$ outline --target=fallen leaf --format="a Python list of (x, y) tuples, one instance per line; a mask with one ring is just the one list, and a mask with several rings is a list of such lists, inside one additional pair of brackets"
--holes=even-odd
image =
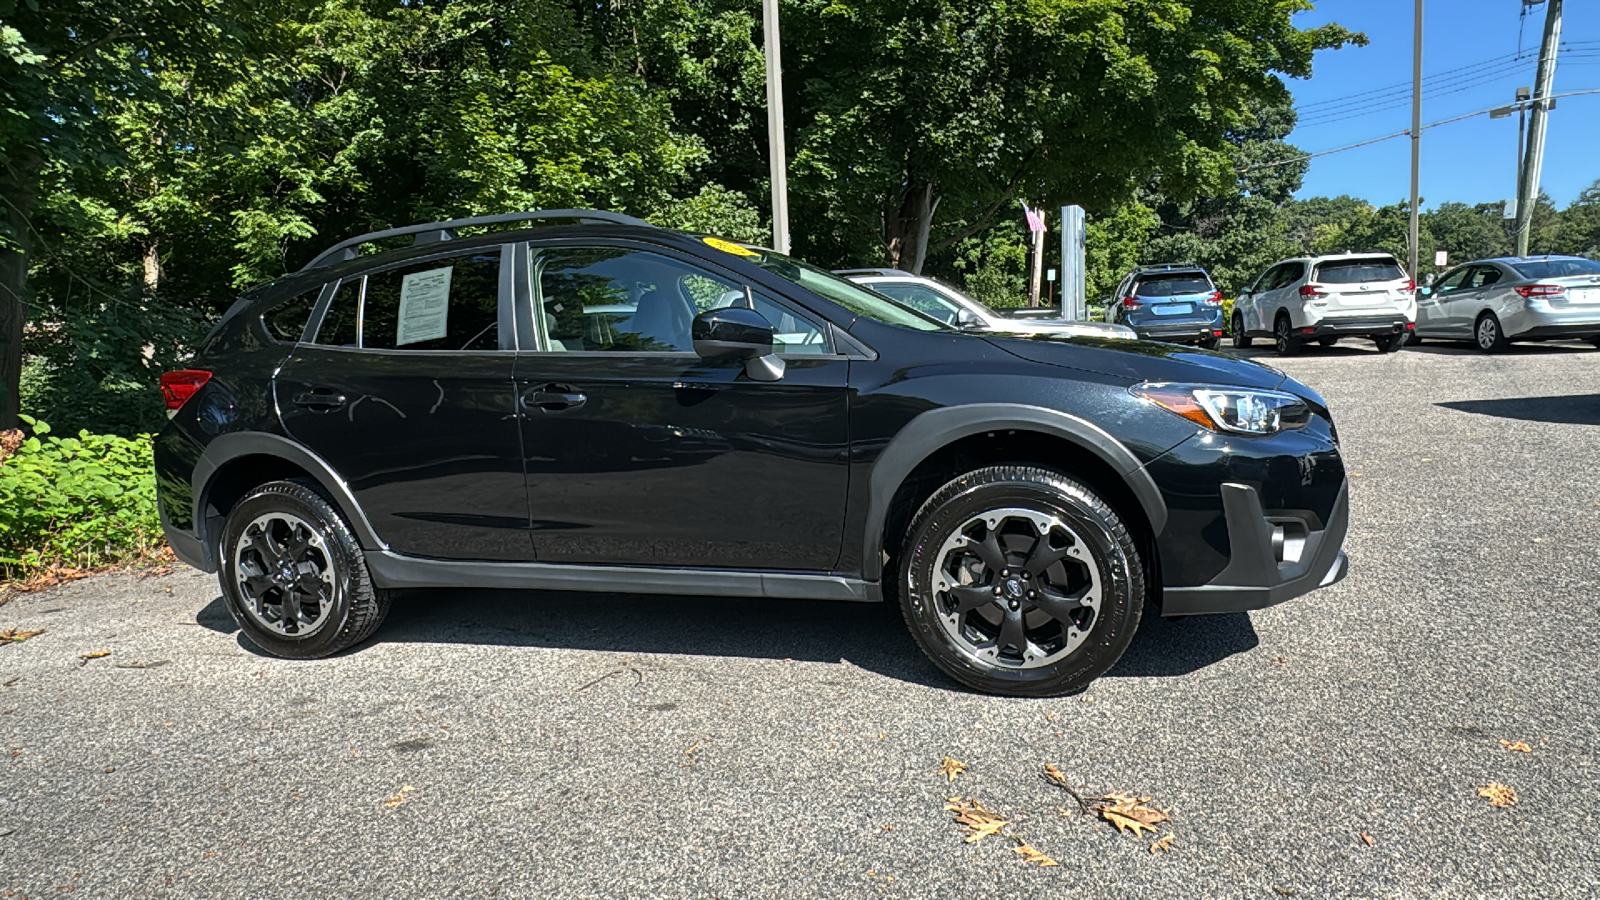
[(1281, 896), (1290, 897), (1296, 895), (1294, 890), (1274, 885), (1273, 890)]
[(701, 749), (701, 743), (698, 742), (683, 751), (683, 755), (691, 755), (691, 756)]
[(1504, 808), (1515, 804), (1518, 798), (1513, 788), (1497, 782), (1491, 782), (1477, 789), (1478, 796), (1485, 798), (1494, 806), (1498, 808)]
[(82, 667), (92, 660), (106, 657), (110, 655), (112, 651), (108, 650), (96, 650), (79, 656), (79, 666)]
[(1059, 866), (1058, 862), (1025, 842), (1017, 846), (1012, 851), (1022, 856), (1027, 863), (1035, 864), (1039, 867), (1050, 867)]
[(1044, 768), (1045, 774), (1047, 778), (1056, 783), (1063, 786), (1067, 786), (1068, 782), (1064, 774), (1056, 767), (1052, 764), (1046, 764)]
[(1375, 842), (1374, 838), (1368, 833), (1362, 830), (1359, 834), (1360, 839), (1368, 846), (1373, 846)]
[(955, 799), (944, 808), (954, 814), (952, 819), (969, 833), (964, 842), (973, 843), (991, 835), (998, 834), (1010, 821), (984, 808), (976, 799), (963, 801), (961, 797)]
[(1502, 739), (1498, 741), (1509, 751), (1527, 753), (1531, 753), (1531, 747), (1528, 743), (1521, 741), (1512, 742)]
[(1159, 853), (1170, 852), (1175, 837), (1171, 832), (1152, 842), (1149, 849), (1152, 855)]
[(967, 765), (948, 756), (944, 756), (942, 760), (940, 767), (937, 774), (947, 776), (947, 782), (953, 782), (956, 776), (965, 772), (967, 768)]
[(1096, 799), (1092, 808), (1105, 820), (1117, 827), (1119, 833), (1131, 832), (1137, 837), (1142, 837), (1144, 831), (1155, 832), (1160, 823), (1169, 821), (1169, 817), (1165, 812), (1146, 806), (1151, 798), (1138, 796), (1130, 793), (1117, 792)]
[(46, 633), (46, 629), (40, 629), (24, 631), (15, 627), (0, 631), (0, 644), (23, 642), (30, 638)]
[(406, 802), (409, 793), (414, 792), (414, 787), (408, 785), (402, 787), (399, 792), (386, 800), (383, 805), (387, 808), (394, 808), (399, 806)]

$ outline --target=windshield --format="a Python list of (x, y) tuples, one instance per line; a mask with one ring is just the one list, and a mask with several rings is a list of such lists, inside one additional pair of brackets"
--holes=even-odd
[(1320, 263), (1312, 280), (1326, 284), (1353, 284), (1404, 280), (1406, 276), (1396, 260), (1390, 257), (1377, 257), (1373, 258), (1340, 260)]
[(1135, 292), (1137, 296), (1154, 297), (1164, 297), (1190, 294), (1211, 293), (1213, 289), (1207, 277), (1196, 273), (1151, 275), (1141, 277)]
[(803, 287), (857, 314), (882, 323), (924, 331), (950, 331), (957, 330), (942, 322), (906, 307), (822, 269), (763, 248), (739, 243), (740, 256), (769, 272)]
[(1583, 258), (1562, 258), (1519, 261), (1512, 266), (1524, 277), (1533, 280), (1553, 278), (1600, 275), (1600, 262)]

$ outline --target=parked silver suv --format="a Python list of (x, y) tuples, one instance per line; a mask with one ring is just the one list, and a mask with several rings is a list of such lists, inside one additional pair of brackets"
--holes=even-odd
[(1446, 273), (1430, 288), (1423, 288), (1418, 302), (1417, 337), (1473, 341), (1485, 353), (1503, 350), (1513, 341), (1536, 341), (1554, 339), (1586, 339), (1600, 347), (1600, 262), (1580, 257), (1548, 256), (1536, 258), (1499, 258), (1466, 263)]
[(1310, 339), (1330, 347), (1342, 337), (1365, 337), (1373, 340), (1381, 352), (1392, 352), (1404, 344), (1416, 321), (1415, 285), (1393, 255), (1379, 253), (1364, 253), (1295, 258), (1274, 264), (1237, 298), (1230, 322), (1234, 347), (1249, 348), (1254, 337), (1272, 337), (1279, 355), (1293, 355)]

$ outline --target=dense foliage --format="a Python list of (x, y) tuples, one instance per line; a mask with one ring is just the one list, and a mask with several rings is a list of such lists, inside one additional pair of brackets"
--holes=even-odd
[(125, 438), (80, 432), (76, 437), (57, 437), (46, 423), (22, 417), (31, 432), (8, 456), (0, 449), (0, 579), (54, 564), (92, 567), (140, 555), (161, 542), (149, 435)]

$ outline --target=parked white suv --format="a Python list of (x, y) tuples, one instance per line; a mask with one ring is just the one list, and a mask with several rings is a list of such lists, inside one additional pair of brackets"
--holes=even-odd
[(1272, 337), (1279, 355), (1293, 355), (1308, 341), (1313, 340), (1330, 347), (1342, 337), (1372, 338), (1381, 352), (1391, 352), (1402, 347), (1416, 326), (1416, 286), (1392, 254), (1368, 253), (1294, 258), (1273, 264), (1236, 300), (1230, 323), (1235, 348), (1248, 348), (1254, 337)]

